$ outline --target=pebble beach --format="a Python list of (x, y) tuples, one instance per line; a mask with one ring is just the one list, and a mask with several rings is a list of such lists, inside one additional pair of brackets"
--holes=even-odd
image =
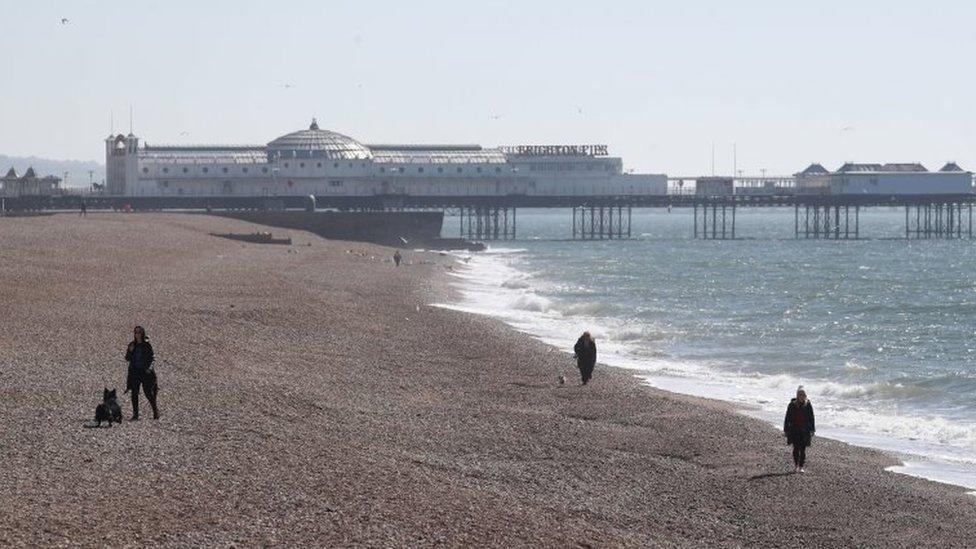
[[(661, 391), (642, 384), (629, 372), (598, 365), (590, 385), (557, 384), (554, 371), (566, 370), (575, 333), (566, 336), (566, 349), (554, 349), (491, 319), (429, 305), (452, 300), (447, 274), (462, 267), (448, 254), (404, 251), (404, 265), (393, 267), (393, 249), (288, 231), (292, 246), (245, 243), (211, 235), (282, 230), (206, 215), (89, 213), (0, 219), (0, 526), (0, 546), (349, 546), (762, 547), (976, 547), (976, 498), (960, 488), (884, 471), (898, 460), (878, 452), (816, 437), (808, 453), (807, 475), (791, 474), (790, 454), (780, 431), (723, 403)], [(161, 418), (86, 429), (104, 388), (118, 388), (124, 416), (129, 417), (123, 353), (135, 324), (144, 326), (156, 352)]]

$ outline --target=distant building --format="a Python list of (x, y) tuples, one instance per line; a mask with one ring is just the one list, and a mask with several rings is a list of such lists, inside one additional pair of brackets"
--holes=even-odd
[(12, 166), (0, 180), (0, 197), (48, 196), (58, 193), (60, 189), (61, 178), (50, 175), (41, 177), (37, 176), (33, 167), (29, 167), (21, 177)]
[(819, 164), (812, 164), (804, 170), (796, 174), (796, 194), (860, 195), (867, 194), (901, 195), (920, 194), (964, 194), (973, 192), (972, 173), (961, 169), (956, 163), (950, 162), (937, 172), (930, 172), (920, 163), (846, 163), (834, 172), (830, 172)]
[(734, 179), (731, 177), (720, 177), (713, 176), (709, 177), (701, 177), (696, 180), (696, 187), (695, 189), (696, 195), (705, 196), (732, 196), (734, 189)]
[(308, 129), (293, 132), (260, 146), (165, 146), (142, 144), (134, 134), (109, 136), (106, 140), (106, 194), (132, 196), (322, 196), (353, 197), (383, 195), (438, 196), (500, 196), (513, 195), (546, 196), (629, 195), (666, 194), (667, 177), (662, 174), (623, 174), (622, 159), (608, 156), (605, 145), (528, 145), (490, 148), (478, 145), (364, 144), (348, 136), (320, 128), (314, 119)]

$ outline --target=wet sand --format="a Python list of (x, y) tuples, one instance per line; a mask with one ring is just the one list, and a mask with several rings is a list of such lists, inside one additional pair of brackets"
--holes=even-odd
[[(776, 428), (733, 412), (727, 404), (668, 393), (643, 386), (627, 372), (598, 365), (592, 384), (556, 386), (554, 371), (568, 365), (569, 357), (495, 321), (426, 305), (446, 299), (449, 257), (406, 253), (406, 265), (394, 269), (389, 248), (327, 240), (292, 230), (293, 246), (250, 244), (212, 237), (211, 232), (250, 232), (264, 228), (228, 219), (178, 214), (92, 214), (0, 219), (0, 516), (0, 545), (123, 545), (502, 546), (743, 546), (976, 547), (976, 500), (962, 489), (883, 471), (895, 462), (880, 453), (818, 438), (808, 452), (808, 475), (788, 475), (790, 452)], [(103, 387), (124, 389), (124, 349), (134, 324), (144, 324), (157, 353), (162, 418), (86, 430)]]

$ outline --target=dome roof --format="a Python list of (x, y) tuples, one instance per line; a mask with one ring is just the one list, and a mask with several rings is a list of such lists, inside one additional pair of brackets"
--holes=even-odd
[(274, 140), (268, 144), (269, 153), (277, 152), (288, 153), (281, 156), (310, 156), (344, 160), (359, 159), (368, 159), (373, 156), (368, 148), (352, 138), (332, 131), (320, 129), (314, 118), (308, 129), (289, 133)]

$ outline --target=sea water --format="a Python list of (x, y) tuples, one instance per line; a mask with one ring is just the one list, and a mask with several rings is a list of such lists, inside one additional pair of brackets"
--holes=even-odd
[[(565, 373), (571, 380), (575, 366), (568, 352), (581, 332), (588, 329), (597, 339), (601, 362), (630, 368), (649, 383), (663, 389), (733, 401), (749, 413), (781, 424), (786, 405), (802, 383), (816, 408), (817, 434), (897, 453), (905, 465), (892, 469), (976, 489), (976, 240), (904, 241), (904, 210), (876, 208), (860, 212), (860, 241), (795, 240), (793, 209), (738, 209), (735, 241), (694, 240), (691, 210), (634, 210), (629, 241), (571, 241), (572, 218), (568, 211), (520, 210), (517, 217), (518, 240), (491, 244), (486, 252), (470, 254), (456, 274), (460, 300), (447, 306), (500, 318), (512, 326), (566, 351)], [(458, 236), (458, 219), (446, 218), (444, 236)]]

